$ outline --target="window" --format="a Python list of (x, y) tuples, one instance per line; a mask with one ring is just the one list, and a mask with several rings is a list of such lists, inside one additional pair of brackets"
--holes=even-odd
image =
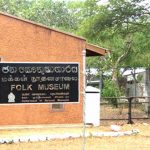
[(52, 104), (52, 111), (64, 111), (64, 104)]

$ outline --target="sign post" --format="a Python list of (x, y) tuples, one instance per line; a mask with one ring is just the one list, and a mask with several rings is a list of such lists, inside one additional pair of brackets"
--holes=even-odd
[(75, 103), (79, 102), (79, 64), (77, 63), (0, 63), (0, 104), (24, 103)]

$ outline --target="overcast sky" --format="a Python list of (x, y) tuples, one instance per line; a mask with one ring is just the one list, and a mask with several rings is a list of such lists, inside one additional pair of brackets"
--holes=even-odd
[[(64, 0), (67, 1), (86, 1), (84, 0)], [(109, 0), (101, 0), (101, 3), (105, 3)], [(55, 0), (58, 1), (65, 1), (63, 0)]]
[[(102, 0), (98, 3), (101, 4), (105, 4), (109, 1), (107, 0)], [(86, 1), (84, 0), (55, 0), (58, 1)], [(149, 5), (147, 6), (150, 6), (150, 0), (145, 0), (144, 4), (145, 3)]]
[[(98, 3), (104, 4), (108, 2), (108, 0), (100, 0), (102, 1)], [(67, 1), (86, 1), (84, 0), (64, 0)], [(150, 0), (145, 0), (146, 3), (150, 3)], [(55, 0), (58, 1), (65, 1), (63, 0)]]

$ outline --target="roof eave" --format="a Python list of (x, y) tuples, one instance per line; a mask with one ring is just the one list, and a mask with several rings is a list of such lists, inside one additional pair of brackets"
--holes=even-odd
[(87, 43), (86, 46), (86, 51), (87, 51), (86, 55), (89, 56), (105, 56), (106, 52), (107, 54), (107, 49), (99, 47), (95, 45)]

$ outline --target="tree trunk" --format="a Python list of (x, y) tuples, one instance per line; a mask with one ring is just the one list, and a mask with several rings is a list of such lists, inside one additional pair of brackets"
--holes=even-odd
[[(116, 90), (116, 92), (119, 92), (119, 88), (118, 77), (118, 71), (115, 67), (115, 69), (113, 69), (112, 74), (112, 80), (114, 84), (114, 90)], [(116, 108), (118, 108), (118, 99), (116, 98), (117, 99), (113, 99), (113, 102)], [(116, 93), (116, 97), (118, 97), (119, 93)], [(117, 89), (118, 89), (118, 90), (117, 91)]]

